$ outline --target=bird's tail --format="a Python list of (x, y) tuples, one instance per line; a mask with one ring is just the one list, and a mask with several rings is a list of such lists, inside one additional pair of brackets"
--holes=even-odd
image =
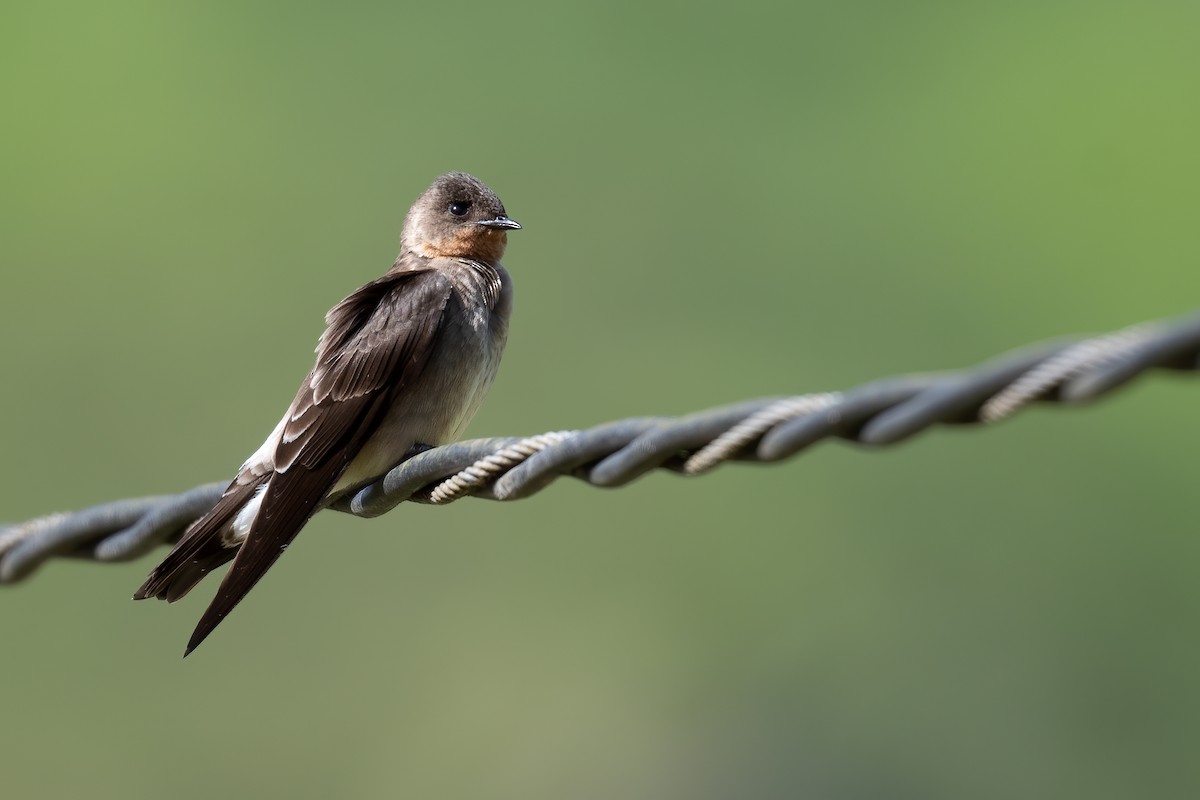
[(190, 526), (173, 549), (151, 573), (134, 595), (135, 600), (153, 597), (173, 603), (183, 597), (208, 573), (233, 559), (240, 546), (226, 544), (222, 535), (245, 505), (269, 478), (269, 474), (245, 483), (242, 475), (232, 483), (214, 507), (204, 516)]

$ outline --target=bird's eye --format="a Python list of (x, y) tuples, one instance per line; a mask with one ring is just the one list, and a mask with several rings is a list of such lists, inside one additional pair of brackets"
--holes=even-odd
[(470, 202), (461, 201), (451, 202), (448, 209), (451, 214), (457, 217), (462, 217), (466, 216), (471, 206)]

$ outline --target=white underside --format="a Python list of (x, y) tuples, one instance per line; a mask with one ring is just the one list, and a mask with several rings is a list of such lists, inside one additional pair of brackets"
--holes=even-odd
[(257, 516), (267, 489), (269, 485), (269, 481), (259, 488), (254, 495), (239, 511), (232, 524), (226, 544), (231, 546), (242, 543), (248, 534)]

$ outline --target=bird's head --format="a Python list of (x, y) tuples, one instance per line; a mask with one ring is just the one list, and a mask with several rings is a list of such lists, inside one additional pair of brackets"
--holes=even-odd
[(465, 258), (494, 263), (502, 257), (507, 241), (507, 231), (520, 229), (521, 225), (508, 217), (503, 205), (495, 193), (480, 180), (468, 174), (457, 172), (440, 176), (414, 203), (405, 220), (401, 235), (401, 248), (429, 258), (440, 257)]

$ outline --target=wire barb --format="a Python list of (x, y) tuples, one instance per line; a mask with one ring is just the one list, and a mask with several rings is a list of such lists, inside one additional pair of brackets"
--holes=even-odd
[[(1023, 348), (963, 371), (884, 378), (845, 391), (752, 400), (678, 417), (635, 417), (576, 431), (558, 431), (535, 436), (476, 439), (414, 452), (385, 474), (352, 494), (332, 500), (327, 508), (363, 517), (381, 516), (405, 500), (443, 505), (465, 496), (513, 501), (537, 493), (564, 475), (601, 487), (618, 487), (660, 467), (694, 477), (731, 458), (771, 463), (791, 456), (825, 438), (839, 438), (877, 446), (896, 444), (936, 424), (991, 423), (1008, 417), (1035, 401), (1077, 404), (1114, 390), (1154, 367), (1200, 373), (1200, 312), (1171, 321), (1136, 325), (1117, 332), (1084, 339), (1069, 339)], [(20, 582), (51, 557), (66, 556), (102, 561), (128, 561), (175, 539), (218, 501), (225, 484), (211, 483), (175, 495), (115, 501), (74, 512), (57, 513), (14, 525), (0, 525), (0, 583)]]

